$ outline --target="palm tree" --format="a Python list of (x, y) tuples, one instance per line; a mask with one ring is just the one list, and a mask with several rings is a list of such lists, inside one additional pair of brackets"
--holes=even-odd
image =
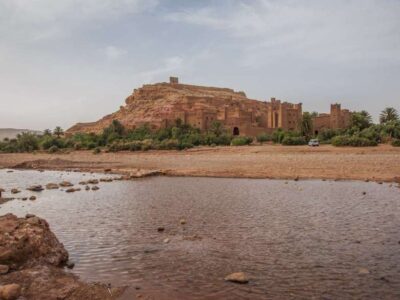
[(301, 126), (301, 131), (302, 135), (308, 138), (312, 135), (313, 125), (312, 114), (311, 114), (308, 112), (304, 112), (302, 117)]
[(50, 136), (52, 134), (50, 129), (46, 129), (43, 131), (43, 135)]
[(390, 121), (395, 121), (399, 120), (399, 115), (396, 109), (392, 107), (387, 107), (381, 112), (380, 117), (380, 122), (381, 124), (386, 123)]
[(58, 126), (53, 130), (53, 134), (57, 136), (58, 139), (61, 135), (65, 134), (64, 133), (63, 129), (59, 126)]

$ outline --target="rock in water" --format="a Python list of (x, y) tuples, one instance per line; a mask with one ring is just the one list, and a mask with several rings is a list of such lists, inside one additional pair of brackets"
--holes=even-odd
[(55, 183), (49, 183), (46, 185), (46, 189), (50, 190), (53, 189), (58, 189), (59, 187), (59, 185)]
[(43, 187), (40, 185), (35, 185), (28, 187), (27, 190), (37, 192), (39, 192), (43, 190)]
[(225, 280), (228, 281), (236, 283), (245, 284), (249, 282), (249, 280), (247, 276), (242, 272), (235, 272), (237, 273), (233, 273), (225, 277)]
[(20, 285), (16, 284), (9, 284), (1, 286), (0, 287), (0, 299), (10, 300), (14, 300), (19, 298), (21, 293), (21, 289)]
[(74, 185), (72, 183), (67, 181), (64, 181), (60, 183), (59, 186), (64, 187), (71, 187)]
[(94, 186), (93, 185), (92, 190), (95, 191), (99, 190), (99, 187), (98, 186)]
[(19, 190), (15, 188), (13, 188), (12, 190), (11, 188), (11, 193), (14, 194), (20, 193), (20, 190)]
[(28, 199), (32, 201), (36, 200), (36, 196), (32, 196)]

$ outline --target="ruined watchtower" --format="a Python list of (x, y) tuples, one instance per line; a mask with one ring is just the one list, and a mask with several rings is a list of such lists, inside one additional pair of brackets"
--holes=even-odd
[(179, 80), (178, 77), (172, 77), (171, 75), (170, 80), (170, 84), (179, 84)]

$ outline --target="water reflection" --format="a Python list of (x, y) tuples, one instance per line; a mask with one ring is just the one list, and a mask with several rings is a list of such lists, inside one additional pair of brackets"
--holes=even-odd
[[(156, 178), (100, 184), (100, 191), (83, 191), (71, 194), (56, 190), (42, 192), (36, 201), (12, 201), (0, 206), (0, 214), (11, 212), (21, 216), (28, 212), (36, 214), (48, 220), (52, 229), (65, 245), (76, 265), (73, 271), (86, 280), (109, 282), (115, 284), (148, 287), (152, 293), (168, 298), (191, 299), (313, 299), (400, 299), (400, 208), (400, 190), (387, 184), (356, 182), (291, 181), (201, 178), (174, 178), (160, 177)], [(9, 173), (0, 170), (0, 185), (7, 188), (49, 183), (66, 179), (75, 183), (99, 175), (72, 173), (24, 171)], [(224, 282), (223, 277), (235, 271), (247, 272), (252, 279), (248, 285), (236, 285)], [(360, 268), (367, 268), (370, 274), (360, 274)], [(188, 221), (184, 226), (179, 223), (182, 217)], [(166, 228), (162, 234), (157, 231), (159, 226)], [(169, 243), (163, 242), (168, 237)]]

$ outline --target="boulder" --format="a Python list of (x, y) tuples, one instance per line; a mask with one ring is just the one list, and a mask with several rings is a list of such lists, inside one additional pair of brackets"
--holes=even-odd
[(87, 184), (98, 184), (99, 182), (99, 180), (95, 179), (91, 179), (87, 181)]
[(10, 265), (18, 267), (28, 264), (34, 264), (39, 262), (46, 263), (57, 266), (65, 263), (68, 259), (68, 254), (62, 245), (50, 230), (48, 223), (44, 220), (32, 215), (27, 215), (27, 218), (18, 218), (10, 213), (0, 217), (0, 264)]
[(21, 294), (21, 286), (17, 284), (8, 284), (6, 285), (0, 286), (0, 299), (9, 300), (15, 300), (19, 298)]

